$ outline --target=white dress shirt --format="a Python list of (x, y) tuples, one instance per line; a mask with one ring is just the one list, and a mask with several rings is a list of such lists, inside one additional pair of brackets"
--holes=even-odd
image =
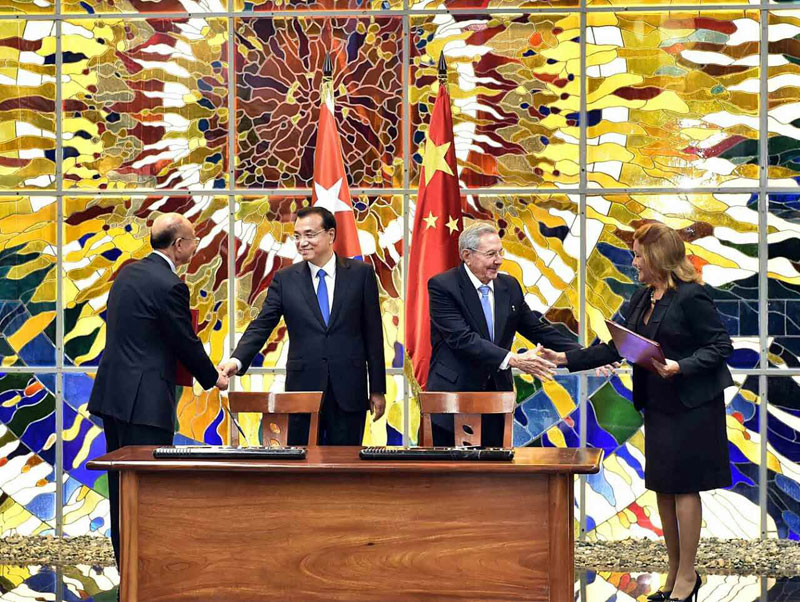
[[(336, 254), (334, 253), (327, 263), (322, 266), (317, 266), (309, 261), (308, 265), (311, 273), (312, 284), (316, 294), (319, 286), (319, 279), (317, 275), (321, 268), (325, 270), (325, 278), (327, 286), (328, 294), (329, 314), (332, 309), (336, 270)], [(237, 363), (237, 372), (241, 371), (242, 366), (241, 362), (238, 358), (232, 357), (231, 360)]]
[[(489, 304), (491, 309), (493, 325), (495, 328), (494, 336), (497, 337), (496, 318), (493, 280), (491, 280), (485, 285), (489, 287)], [(479, 289), (484, 285), (471, 271), (465, 263), (464, 266), (465, 270), (479, 298), (479, 301), (482, 295)], [(509, 352), (498, 368), (500, 370), (504, 370), (508, 369), (508, 365), (512, 354)]]
[(162, 257), (168, 264), (173, 273), (176, 273), (176, 267), (172, 260), (169, 257), (163, 253), (157, 250), (153, 250), (153, 254), (154, 253)]
[(325, 265), (319, 266), (309, 262), (309, 266), (311, 273), (312, 284), (316, 293), (319, 286), (319, 279), (317, 275), (320, 269), (324, 269), (326, 275), (325, 278), (327, 286), (329, 309), (329, 314), (332, 309), (336, 269), (336, 254), (334, 253)]

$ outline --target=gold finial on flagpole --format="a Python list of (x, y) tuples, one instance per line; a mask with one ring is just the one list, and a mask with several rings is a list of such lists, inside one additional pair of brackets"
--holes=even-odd
[(323, 69), (323, 77), (328, 80), (332, 79), (332, 63), (330, 53), (326, 52), (324, 60)]
[(333, 70), (331, 57), (329, 52), (326, 51), (323, 64), (323, 75), (321, 87), (321, 99), (323, 103), (327, 103), (331, 111), (333, 111), (333, 99), (334, 97), (332, 72)]
[(441, 84), (446, 85), (448, 80), (447, 69), (447, 65), (444, 54), (443, 49), (440, 54), (438, 65), (438, 78)]

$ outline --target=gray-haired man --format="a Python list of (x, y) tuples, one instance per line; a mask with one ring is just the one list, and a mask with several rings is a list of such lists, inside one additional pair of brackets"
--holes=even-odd
[[(537, 355), (535, 349), (521, 355), (510, 351), (516, 332), (520, 333), (533, 343), (561, 351), (581, 348), (575, 341), (541, 319), (526, 304), (520, 284), (513, 277), (499, 272), (503, 259), (502, 243), (496, 229), (491, 224), (477, 223), (465, 228), (459, 239), (460, 265), (430, 279), (428, 285), (430, 302), (432, 355), (426, 390), (431, 391), (513, 391), (512, 368), (516, 368), (542, 379), (551, 379), (555, 365)], [(482, 445), (497, 446), (502, 445), (503, 419), (502, 415), (484, 415), (482, 422)], [(434, 445), (452, 445), (453, 417), (434, 416), (433, 433)]]

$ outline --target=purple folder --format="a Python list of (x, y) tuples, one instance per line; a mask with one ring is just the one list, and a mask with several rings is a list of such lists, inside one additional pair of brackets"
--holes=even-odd
[(607, 326), (618, 351), (628, 362), (649, 370), (653, 372), (657, 372), (651, 363), (653, 358), (663, 364), (667, 362), (660, 344), (644, 337), (610, 320), (604, 320)]

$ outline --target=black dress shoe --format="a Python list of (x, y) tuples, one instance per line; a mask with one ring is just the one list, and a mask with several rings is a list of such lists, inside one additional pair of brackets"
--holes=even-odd
[(672, 590), (663, 591), (659, 589), (654, 593), (647, 596), (646, 599), (650, 602), (664, 602), (669, 599)]
[(692, 601), (697, 602), (699, 590), (702, 584), (701, 576), (696, 572), (696, 579), (694, 587), (689, 596), (683, 599), (676, 598), (672, 597), (668, 598), (668, 602), (688, 602)]

